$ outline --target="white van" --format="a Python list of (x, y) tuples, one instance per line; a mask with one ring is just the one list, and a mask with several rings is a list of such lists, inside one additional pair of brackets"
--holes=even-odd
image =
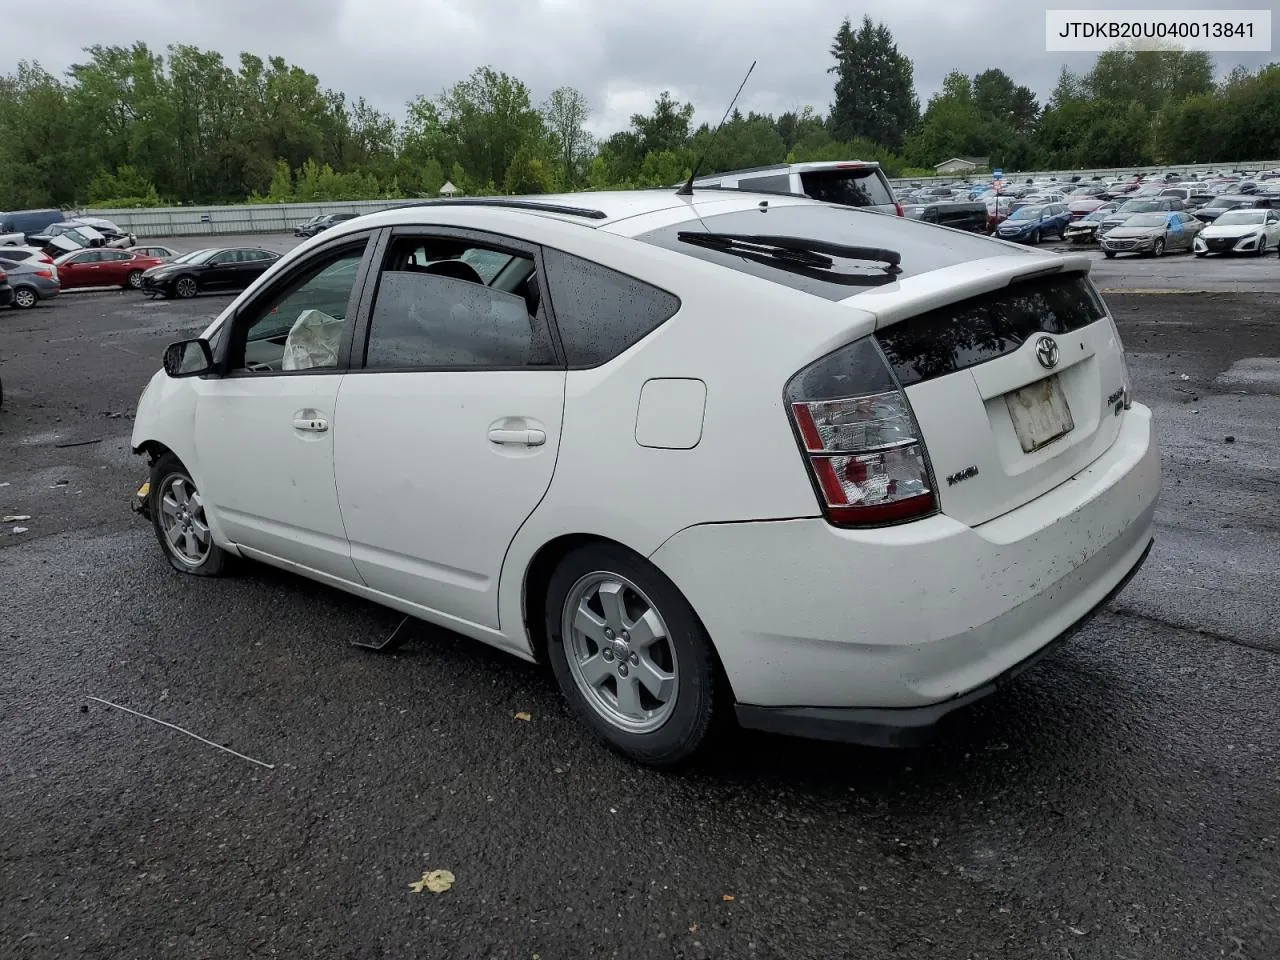
[(780, 164), (727, 172), (694, 180), (694, 189), (732, 188), (803, 195), (822, 201), (870, 209), (903, 217), (904, 212), (878, 162), (852, 160)]

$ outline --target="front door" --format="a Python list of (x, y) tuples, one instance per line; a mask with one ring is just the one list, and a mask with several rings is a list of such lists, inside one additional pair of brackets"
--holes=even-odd
[(363, 370), (355, 357), (338, 395), (337, 416), (342, 426), (335, 438), (335, 470), (342, 513), (355, 564), (368, 586), (449, 618), (496, 628), (498, 624), (497, 588), (503, 560), (515, 534), (543, 497), (552, 479), (560, 436), (566, 374), (551, 345), (545, 313), (528, 283), (538, 261), (535, 249), (497, 237), (396, 234), (389, 245), (370, 314)]
[(219, 362), (226, 376), (197, 381), (196, 452), (202, 475), (197, 481), (227, 538), (263, 557), (343, 580), (359, 583), (343, 527), (333, 469), (334, 438), (341, 428), (334, 411), (347, 360), (343, 337), (368, 238), (363, 238), (340, 249), (320, 252), (298, 263), (235, 316), (225, 344), (219, 341)]
[(201, 288), (208, 290), (226, 290), (236, 286), (239, 267), (239, 252), (235, 250), (223, 250), (210, 259), (208, 266), (199, 279)]

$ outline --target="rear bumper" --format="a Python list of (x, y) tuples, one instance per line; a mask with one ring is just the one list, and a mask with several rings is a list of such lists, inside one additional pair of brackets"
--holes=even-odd
[(1150, 546), (1160, 482), (1158, 450), (1153, 442), (1150, 411), (1134, 404), (1109, 451), (1076, 476), (1016, 510), (972, 528), (944, 515), (880, 530), (843, 530), (817, 519), (705, 525), (686, 529), (667, 541), (651, 558), (682, 590), (713, 638), (746, 722), (765, 723), (761, 708), (784, 708), (782, 716), (806, 717), (812, 708), (873, 710), (869, 716), (910, 727), (956, 708), (948, 702), (983, 695), (990, 686), (1079, 625), (1137, 569)]
[(1146, 560), (1154, 543), (1150, 540), (1136, 563), (1116, 586), (1082, 618), (1037, 651), (979, 687), (940, 703), (911, 708), (860, 708), (770, 707), (736, 704), (738, 724), (747, 728), (788, 735), (876, 747), (896, 748), (918, 746), (928, 741), (939, 723), (952, 713), (970, 706), (1002, 689), (1018, 676), (1066, 642), (1127, 586)]

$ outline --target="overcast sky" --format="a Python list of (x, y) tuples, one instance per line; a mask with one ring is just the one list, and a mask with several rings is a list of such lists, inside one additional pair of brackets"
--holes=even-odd
[[(774, 113), (809, 104), (825, 112), (832, 95), (830, 41), (845, 15), (857, 22), (863, 13), (888, 24), (901, 50), (914, 61), (917, 91), (924, 105), (951, 68), (973, 74), (996, 65), (1046, 99), (1064, 62), (1076, 71), (1088, 69), (1093, 55), (1045, 53), (1045, 8), (1205, 8), (1228, 5), (1209, 0), (1055, 0), (865, 0), (855, 5), (835, 0), (500, 0), (124, 0), (60, 0), (46, 10), (10, 11), (5, 22), (0, 74), (14, 71), (19, 57), (37, 60), (57, 74), (79, 60), (82, 48), (93, 43), (128, 45), (139, 39), (158, 51), (175, 42), (218, 50), (235, 66), (239, 51), (281, 56), (317, 75), (323, 85), (367, 100), (401, 118), (405, 101), (422, 92), (432, 96), (485, 63), (525, 81), (537, 102), (559, 85), (577, 86), (591, 102), (593, 132), (606, 134), (625, 127), (631, 114), (646, 111), (663, 88), (696, 105), (698, 121), (717, 122), (752, 59), (759, 63), (740, 100), (739, 108)], [(1214, 54), (1220, 74), (1239, 63), (1255, 68), (1280, 57), (1272, 54)], [(1231, 8), (1274, 8), (1274, 1), (1232, 0)]]

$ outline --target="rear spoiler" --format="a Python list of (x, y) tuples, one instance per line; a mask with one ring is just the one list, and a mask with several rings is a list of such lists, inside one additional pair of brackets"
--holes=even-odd
[(904, 279), (893, 285), (857, 294), (840, 302), (873, 313), (876, 318), (876, 328), (881, 329), (904, 319), (963, 300), (1002, 289), (1016, 282), (1057, 274), (1088, 274), (1092, 261), (1084, 254), (1042, 254), (1030, 257), (1023, 253), (1019, 256), (996, 256), (959, 264)]

